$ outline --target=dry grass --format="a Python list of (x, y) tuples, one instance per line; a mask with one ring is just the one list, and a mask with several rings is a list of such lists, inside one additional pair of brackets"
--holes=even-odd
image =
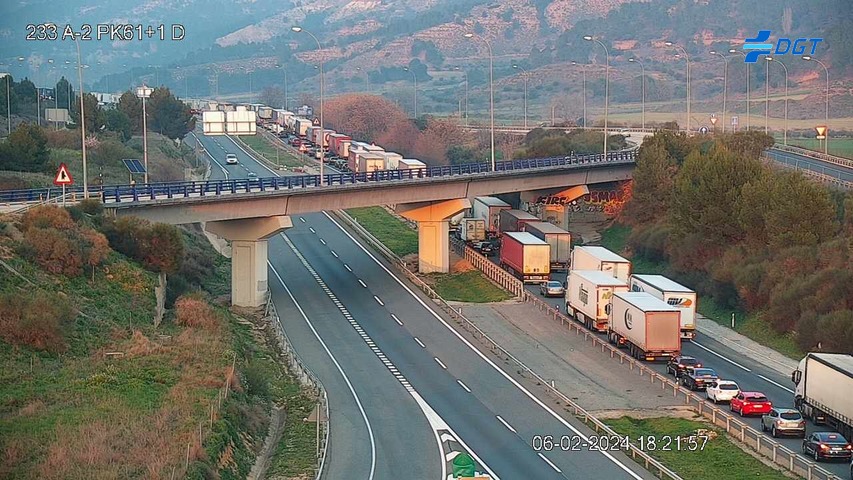
[(130, 341), (130, 343), (127, 349), (127, 354), (131, 357), (147, 356), (157, 351), (160, 348), (139, 330), (135, 330)]
[(184, 296), (178, 299), (175, 303), (176, 317), (175, 321), (177, 325), (193, 327), (197, 327), (210, 330), (217, 329), (221, 322), (218, 315), (209, 304), (198, 298)]
[(16, 293), (0, 294), (0, 338), (13, 345), (22, 346), (28, 346), (36, 349), (57, 352), (64, 351), (66, 347), (66, 342), (63, 336), (62, 326), (73, 318), (70, 306), (63, 298), (54, 298), (43, 292), (34, 293)]

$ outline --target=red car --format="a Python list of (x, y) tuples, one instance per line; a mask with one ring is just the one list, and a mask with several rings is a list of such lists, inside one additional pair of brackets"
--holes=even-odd
[(755, 392), (741, 392), (731, 400), (730, 407), (731, 411), (737, 412), (742, 416), (753, 414), (757, 414), (761, 415), (769, 413), (772, 408), (772, 403), (763, 393)]

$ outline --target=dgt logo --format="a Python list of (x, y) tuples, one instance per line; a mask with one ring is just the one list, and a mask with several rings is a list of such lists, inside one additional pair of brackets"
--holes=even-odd
[[(760, 30), (755, 38), (747, 38), (742, 48), (748, 51), (745, 58), (745, 63), (756, 63), (760, 55), (781, 55), (789, 53), (796, 55), (803, 55), (806, 51), (806, 44), (811, 42), (811, 50), (809, 55), (814, 55), (818, 43), (822, 42), (823, 38), (798, 38), (793, 40), (788, 38), (779, 38), (775, 45), (775, 51), (770, 51), (774, 46), (772, 43), (766, 43), (770, 36), (771, 30)], [(749, 43), (751, 42), (761, 42), (759, 43)]]

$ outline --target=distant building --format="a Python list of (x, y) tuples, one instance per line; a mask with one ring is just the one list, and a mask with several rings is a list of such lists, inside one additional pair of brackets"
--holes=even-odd
[(298, 116), (307, 117), (313, 116), (313, 108), (307, 105), (302, 105), (304, 106), (299, 107), (296, 109), (296, 113)]

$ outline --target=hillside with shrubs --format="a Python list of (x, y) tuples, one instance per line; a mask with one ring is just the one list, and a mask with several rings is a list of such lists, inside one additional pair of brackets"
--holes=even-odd
[[(33, 479), (97, 478), (246, 478), (266, 435), (271, 404), (287, 405), (287, 415), (304, 419), (314, 405), (282, 367), (264, 332), (226, 310), (230, 261), (218, 256), (198, 231), (133, 219), (104, 217), (99, 204), (85, 202), (69, 209), (47, 206), (34, 208), (19, 216), (0, 217), (0, 465), (0, 478)], [(158, 275), (166, 275), (165, 315), (156, 326)], [(285, 436), (288, 446), (301, 441)]]
[(714, 140), (661, 131), (643, 143), (634, 176), (633, 195), (620, 220), (633, 228), (627, 242), (633, 256), (661, 267), (662, 271), (692, 288), (723, 312), (741, 312), (755, 319), (767, 330), (755, 332), (760, 339), (778, 335), (792, 340), (801, 351), (815, 350), (853, 353), (853, 193), (833, 190), (795, 172), (784, 171), (760, 161), (759, 154), (773, 140), (760, 133), (726, 135)]

